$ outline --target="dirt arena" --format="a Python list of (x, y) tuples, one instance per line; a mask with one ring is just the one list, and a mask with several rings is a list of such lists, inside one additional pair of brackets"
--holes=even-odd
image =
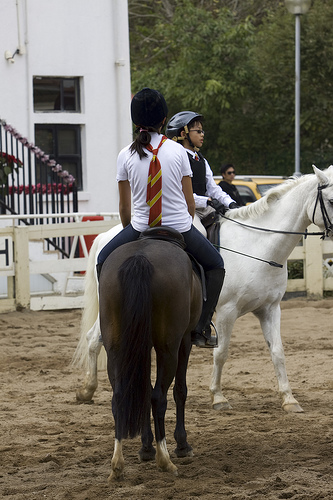
[[(83, 375), (69, 366), (78, 338), (80, 311), (20, 312), (0, 315), (1, 425), (0, 460), (0, 498), (11, 500), (28, 500), (180, 499), (227, 499), (238, 500), (283, 499), (304, 500), (333, 499), (333, 379), (332, 374), (333, 324), (332, 319), (333, 299), (316, 302), (294, 299), (282, 303), (282, 330), (289, 378), (294, 394), (304, 410), (304, 414), (286, 414), (281, 408), (273, 367), (257, 321), (252, 314), (239, 319), (234, 330), (229, 357), (224, 374), (224, 393), (234, 408), (223, 413), (211, 410), (209, 387), (212, 364), (212, 350), (193, 348), (188, 373), (188, 397), (186, 418), (189, 444), (194, 448), (194, 458), (174, 459), (180, 474), (176, 477), (158, 471), (154, 463), (139, 463), (137, 453), (140, 447), (140, 439), (125, 442), (124, 451), (126, 466), (124, 480), (109, 487), (107, 483), (114, 440), (114, 428), (110, 405), (110, 387), (105, 373), (101, 372), (93, 404), (77, 404), (74, 391), (82, 381)], [(166, 422), (167, 442), (172, 457), (174, 446), (175, 407), (170, 391)]]

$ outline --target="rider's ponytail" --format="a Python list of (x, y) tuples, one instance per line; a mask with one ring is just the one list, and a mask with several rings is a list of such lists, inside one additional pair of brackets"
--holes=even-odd
[(150, 144), (151, 138), (150, 132), (155, 132), (159, 133), (160, 130), (163, 125), (163, 120), (158, 126), (154, 127), (150, 126), (146, 127), (138, 127), (134, 132), (138, 134), (135, 139), (131, 145), (130, 150), (132, 154), (136, 152), (139, 154), (140, 159), (148, 156), (147, 153), (144, 149)]

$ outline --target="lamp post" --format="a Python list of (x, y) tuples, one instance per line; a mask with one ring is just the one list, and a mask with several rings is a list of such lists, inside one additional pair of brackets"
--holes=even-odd
[(311, 0), (285, 0), (285, 6), (290, 13), (295, 15), (295, 169), (294, 176), (301, 176), (300, 167), (300, 29), (301, 27), (300, 16), (307, 13), (311, 4)]

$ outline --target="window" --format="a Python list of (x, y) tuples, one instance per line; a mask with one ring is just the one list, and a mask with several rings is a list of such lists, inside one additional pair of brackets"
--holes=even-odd
[[(35, 126), (35, 144), (53, 159), (62, 166), (63, 170), (66, 170), (75, 177), (77, 188), (82, 191), (82, 172), (81, 149), (81, 131), (79, 125), (59, 125), (39, 124)], [(39, 171), (36, 176), (40, 178)]]
[(80, 112), (80, 92), (79, 77), (71, 78), (47, 77), (35, 76), (33, 79), (33, 88), (34, 110), (36, 112), (52, 112), (56, 111), (65, 112)]
[(247, 186), (239, 185), (237, 183), (237, 189), (242, 199), (245, 204), (254, 202), (255, 200), (256, 202), (256, 198), (254, 194), (251, 189)]

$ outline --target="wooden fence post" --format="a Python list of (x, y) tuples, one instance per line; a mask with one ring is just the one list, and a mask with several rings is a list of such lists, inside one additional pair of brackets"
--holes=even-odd
[(14, 228), (14, 250), (15, 272), (15, 285), (16, 309), (29, 308), (30, 306), (30, 284), (29, 261), (29, 234), (28, 236), (29, 227), (18, 226)]
[[(322, 241), (319, 237), (313, 237), (309, 236), (304, 242), (306, 255), (305, 264), (305, 274), (307, 298), (316, 300), (323, 298), (324, 279), (323, 276)], [(312, 224), (309, 228), (309, 232), (316, 231), (317, 227)]]

